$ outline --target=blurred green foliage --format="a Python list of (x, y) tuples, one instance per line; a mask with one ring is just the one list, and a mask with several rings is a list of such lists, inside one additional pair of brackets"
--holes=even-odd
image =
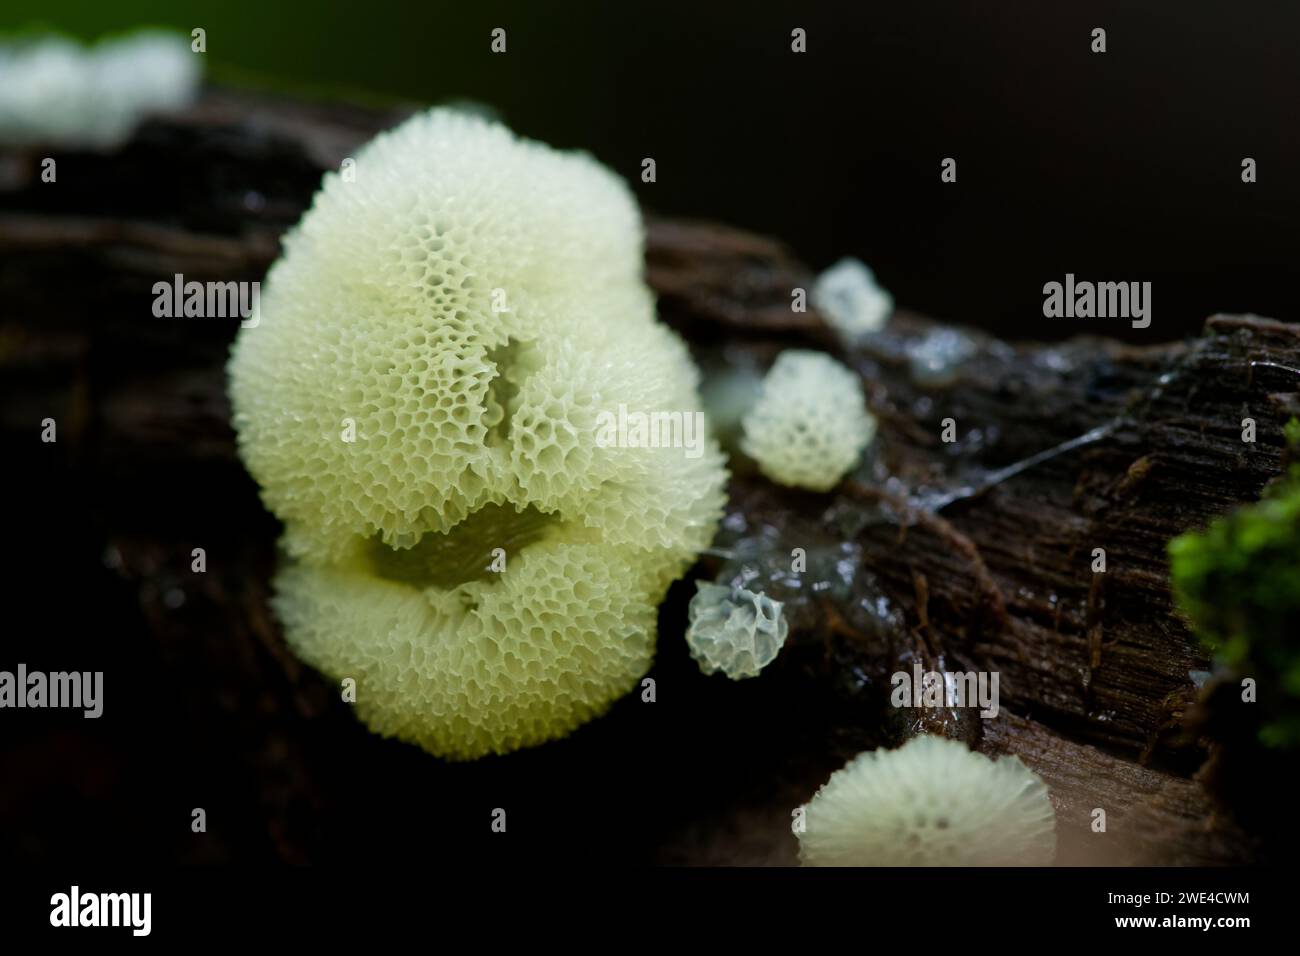
[(1261, 500), (1213, 521), (1203, 532), (1183, 534), (1170, 543), (1171, 580), (1178, 603), (1188, 613), (1200, 638), (1215, 655), (1243, 676), (1257, 679), (1258, 703), (1265, 718), (1261, 728), (1261, 739), (1266, 745), (1291, 747), (1300, 744), (1300, 420), (1292, 419), (1284, 429), (1287, 441), (1286, 474), (1268, 487)]
[[(209, 78), (223, 83), (358, 100), (390, 99), (433, 100), (454, 93), (467, 93), (454, 82), (457, 75), (493, 83), (490, 71), (483, 69), (487, 43), (445, 42), (463, 34), (487, 36), (487, 27), (469, 13), (469, 5), (432, 3), (405, 29), (396, 28), (409, 4), (378, 0), (363, 5), (322, 3), (312, 0), (198, 2), (194, 0), (38, 0), (6, 2), (0, 28), (5, 34), (51, 31), (89, 41), (147, 26), (171, 30), (186, 36), (196, 27), (206, 32), (205, 69)], [(510, 22), (524, 28), (529, 19), (517, 12)]]

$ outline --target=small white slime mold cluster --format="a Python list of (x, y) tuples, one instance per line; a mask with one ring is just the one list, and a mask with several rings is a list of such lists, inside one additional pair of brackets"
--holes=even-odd
[(72, 147), (111, 148), (125, 142), (143, 117), (152, 112), (182, 108), (194, 99), (201, 73), (199, 57), (191, 51), (189, 42), (181, 36), (159, 31), (143, 31), (106, 40), (88, 48), (59, 36), (0, 44), (0, 143), (13, 146), (44, 144)]
[(862, 753), (833, 775), (804, 808), (803, 833), (797, 830), (802, 864), (812, 866), (994, 866), (1051, 864), (1056, 853), (1055, 816), (1046, 784), (1012, 755), (993, 760), (952, 739), (921, 735), (895, 750), (878, 750)]
[(834, 329), (849, 343), (854, 343), (881, 329), (894, 309), (893, 297), (877, 283), (873, 272), (862, 262), (853, 258), (844, 258), (818, 276), (812, 291), (813, 304)]
[(822, 352), (790, 350), (781, 353), (762, 383), (761, 395), (744, 420), (743, 451), (755, 459), (764, 475), (780, 484), (818, 491), (829, 491), (854, 465), (876, 432), (876, 420), (867, 410), (860, 380), (853, 372)]
[(690, 623), (686, 637), (692, 656), (705, 674), (712, 674), (720, 671), (733, 680), (754, 677), (777, 656), (786, 639), (789, 627), (782, 614), (782, 605), (761, 593), (704, 582), (697, 582), (697, 593), (690, 602), (689, 615)]

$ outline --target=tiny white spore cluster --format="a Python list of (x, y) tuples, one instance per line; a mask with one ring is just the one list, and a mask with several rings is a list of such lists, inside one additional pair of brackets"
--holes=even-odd
[(813, 304), (833, 328), (849, 343), (855, 343), (882, 328), (894, 309), (894, 301), (891, 295), (878, 284), (871, 269), (856, 258), (844, 258), (822, 273), (816, 279), (812, 292)]
[(853, 372), (822, 352), (790, 350), (781, 353), (762, 383), (760, 398), (745, 418), (742, 450), (756, 461), (764, 475), (779, 484), (827, 492), (854, 466), (876, 432), (876, 420), (867, 410), (860, 380)]
[(85, 47), (72, 40), (54, 36), (0, 44), (0, 142), (14, 147), (36, 144), (105, 149), (119, 145), (127, 139), (143, 117), (149, 113), (181, 108), (193, 101), (201, 76), (200, 60), (184, 37), (160, 31), (142, 31)]
[(697, 592), (690, 603), (689, 614), (690, 623), (686, 635), (691, 654), (705, 674), (721, 672), (733, 680), (754, 677), (777, 656), (787, 637), (789, 626), (782, 614), (782, 605), (760, 592), (697, 581)]
[(1012, 755), (992, 760), (956, 740), (922, 735), (897, 749), (863, 752), (831, 777), (804, 808), (804, 830), (798, 833), (801, 863), (813, 866), (974, 866), (1049, 865), (1055, 856), (1055, 814), (1044, 782)]

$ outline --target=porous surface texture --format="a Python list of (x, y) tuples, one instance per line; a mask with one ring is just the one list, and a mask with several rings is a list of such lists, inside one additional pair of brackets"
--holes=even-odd
[(788, 635), (789, 625), (782, 614), (782, 605), (760, 592), (697, 581), (697, 593), (692, 599), (689, 610), (690, 624), (685, 636), (691, 653), (705, 674), (720, 672), (733, 679), (754, 677), (776, 658)]
[(267, 279), (256, 324), (241, 330), (228, 369), (240, 451), (269, 508), (286, 523), (283, 546), (292, 560), (278, 578), (276, 606), (298, 654), (330, 675), (357, 678), (357, 710), (371, 727), (456, 759), (507, 751), (564, 734), (629, 690), (648, 667), (653, 653), (656, 607), (668, 585), (710, 541), (723, 504), (724, 460), (711, 438), (700, 448), (608, 446), (598, 440), (601, 413), (698, 411), (697, 373), (682, 342), (655, 318), (653, 301), (641, 278), (643, 227), (627, 187), (592, 159), (516, 138), (502, 126), (455, 111), (436, 110), (416, 116), (358, 152), (350, 175), (330, 174)]
[(743, 450), (757, 462), (763, 474), (777, 483), (817, 491), (828, 491), (853, 467), (876, 431), (876, 421), (866, 408), (861, 382), (853, 372), (822, 352), (789, 349), (781, 353), (763, 381), (760, 397), (744, 419)]
[(798, 833), (801, 863), (813, 866), (962, 866), (1049, 865), (1056, 854), (1055, 816), (1046, 785), (1014, 755), (991, 760), (958, 741), (929, 735), (915, 738), (896, 750), (876, 750), (862, 753), (833, 775), (804, 808), (804, 832)]

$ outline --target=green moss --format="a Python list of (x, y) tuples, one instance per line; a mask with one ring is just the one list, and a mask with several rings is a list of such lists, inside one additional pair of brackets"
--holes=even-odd
[(1260, 502), (1243, 507), (1211, 523), (1202, 533), (1187, 533), (1170, 542), (1171, 579), (1176, 599), (1191, 619), (1201, 640), (1222, 660), (1257, 682), (1259, 706), (1265, 719), (1260, 738), (1271, 746), (1300, 746), (1300, 462), (1300, 420), (1292, 419), (1285, 428), (1291, 462), (1287, 474), (1268, 488)]
[(1294, 462), (1296, 457), (1300, 454), (1300, 418), (1292, 418), (1284, 427), (1284, 435), (1287, 443), (1290, 459)]

